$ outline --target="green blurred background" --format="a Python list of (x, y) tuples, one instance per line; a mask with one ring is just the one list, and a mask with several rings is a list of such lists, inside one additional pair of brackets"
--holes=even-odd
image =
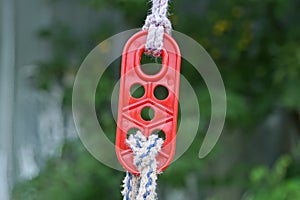
[[(188, 35), (201, 44), (210, 54), (219, 68), (226, 88), (228, 104), (226, 123), (221, 137), (213, 151), (204, 159), (198, 159), (198, 152), (210, 119), (210, 98), (202, 78), (185, 59), (182, 65), (182, 73), (198, 93), (201, 112), (201, 120), (197, 136), (194, 143), (182, 157), (174, 163), (158, 178), (158, 191), (159, 199), (168, 200), (201, 200), (230, 200), (234, 199), (255, 200), (300, 200), (300, 14), (300, 0), (171, 0), (170, 5), (170, 18), (174, 29)], [(2, 0), (1, 53), (1, 98), (2, 108), (11, 105), (11, 128), (1, 129), (3, 150), (9, 157), (7, 166), (4, 170), (7, 174), (7, 188), (12, 194), (10, 198), (16, 200), (81, 200), (120, 199), (121, 183), (124, 173), (113, 170), (101, 164), (90, 155), (76, 136), (71, 114), (72, 88), (76, 73), (85, 56), (100, 42), (117, 33), (133, 28), (141, 27), (151, 6), (150, 2), (142, 0), (38, 0), (23, 1)], [(110, 107), (110, 96), (119, 77), (120, 58), (109, 67), (100, 81), (96, 97), (96, 105), (99, 121), (109, 138), (114, 139), (116, 125), (113, 119)], [(5, 70), (5, 65), (14, 68), (13, 73)], [(7, 120), (7, 113), (2, 112), (2, 121)], [(12, 92), (5, 93), (7, 87), (11, 87)], [(13, 54), (14, 58), (6, 59)], [(14, 37), (8, 37), (13, 33)]]

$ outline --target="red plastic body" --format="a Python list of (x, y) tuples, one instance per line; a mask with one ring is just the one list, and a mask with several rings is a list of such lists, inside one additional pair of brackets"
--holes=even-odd
[[(143, 72), (140, 66), (141, 57), (144, 52), (144, 46), (146, 42), (147, 35), (147, 31), (141, 31), (131, 37), (125, 46), (123, 51), (122, 60), (120, 88), (116, 141), (116, 153), (120, 162), (126, 170), (138, 176), (139, 172), (133, 162), (133, 153), (126, 143), (127, 133), (131, 128), (138, 128), (147, 137), (155, 131), (160, 129), (164, 132), (166, 137), (162, 148), (157, 157), (158, 164), (157, 171), (159, 173), (165, 170), (171, 162), (174, 156), (176, 147), (176, 137), (177, 125), (180, 78), (181, 55), (177, 44), (172, 37), (167, 34), (164, 35), (164, 44), (162, 54), (162, 68), (156, 75), (148, 75)], [(134, 84), (140, 84), (144, 87), (145, 93), (142, 97), (137, 99), (131, 96), (130, 89)], [(167, 88), (169, 93), (167, 98), (163, 100), (158, 100), (154, 95), (154, 90), (156, 86), (163, 86)], [(140, 114), (142, 109), (146, 107), (151, 107), (154, 111), (154, 118), (150, 121), (143, 120)]]

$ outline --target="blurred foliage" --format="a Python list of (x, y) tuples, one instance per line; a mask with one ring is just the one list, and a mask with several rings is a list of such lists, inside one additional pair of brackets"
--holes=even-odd
[(79, 142), (70, 142), (64, 146), (62, 154), (60, 158), (54, 158), (49, 160), (45, 169), (41, 172), (39, 176), (28, 182), (19, 185), (15, 188), (13, 199), (26, 200), (32, 200), (36, 199), (51, 200), (55, 199), (59, 200), (74, 199), (72, 200), (95, 199), (110, 199), (114, 200), (119, 199), (120, 193), (115, 189), (119, 190), (122, 178), (122, 174), (101, 165), (97, 160), (90, 156), (90, 155)]
[[(254, 133), (257, 128), (273, 111), (280, 109), (287, 113), (287, 117), (295, 127), (299, 127), (298, 133), (300, 133), (300, 94), (299, 90), (300, 82), (300, 39), (299, 12), (300, 0), (226, 0), (201, 1), (197, 0), (186, 0), (184, 1), (171, 1), (170, 18), (175, 30), (185, 33), (200, 43), (212, 56), (222, 75), (226, 88), (228, 103), (228, 108), (226, 128), (228, 132), (237, 130), (243, 133)], [(77, 143), (65, 144), (62, 158), (53, 158), (37, 178), (19, 185), (14, 191), (14, 199), (24, 200), (31, 199), (120, 199), (119, 193), (122, 174), (109, 169), (99, 164)], [(65, 91), (64, 105), (67, 109), (71, 104), (71, 98), (73, 82), (78, 67), (89, 51), (101, 41), (120, 31), (117, 24), (104, 23), (101, 27), (97, 25), (85, 35), (76, 35), (72, 27), (57, 20), (51, 27), (46, 27), (39, 32), (39, 37), (49, 42), (52, 46), (53, 56), (50, 60), (41, 62), (36, 82), (41, 89), (48, 89), (54, 82), (59, 83)], [(268, 166), (256, 167), (241, 158), (242, 165), (230, 170), (221, 179), (217, 177), (202, 181), (200, 185), (222, 185), (230, 184), (237, 185), (245, 192), (244, 197), (248, 200), (258, 200), (265, 199), (278, 200), (285, 199), (289, 200), (300, 199), (299, 172), (299, 156), (292, 154), (280, 158), (271, 170)], [(168, 169), (160, 179), (160, 184), (175, 187), (185, 187), (187, 174), (192, 173), (201, 177), (204, 173), (199, 172), (210, 169), (210, 162), (217, 159), (221, 149), (218, 145), (213, 153), (203, 161), (197, 159), (199, 144), (203, 138), (203, 134), (198, 134), (196, 140), (186, 153)], [(145, 1), (137, 0), (76, 0), (84, 7), (88, 7), (100, 15), (107, 10), (121, 15), (123, 21), (119, 21), (127, 28), (141, 27), (151, 4)], [(99, 120), (106, 132), (114, 133), (115, 125), (110, 109), (110, 95), (114, 86), (118, 79), (120, 60), (116, 60), (110, 67), (100, 81), (96, 96), (96, 108)], [(188, 62), (183, 61), (182, 68), (182, 73), (196, 90), (201, 91), (199, 98), (202, 120), (200, 126), (199, 133), (204, 133), (210, 118), (210, 97), (201, 77)], [(69, 0), (54, 0), (53, 4), (63, 1), (70, 2)], [(113, 142), (114, 134), (108, 136)], [(245, 182), (250, 171), (250, 180)], [(34, 194), (34, 198), (29, 198), (30, 194)], [(103, 21), (110, 21), (106, 17)]]
[(290, 156), (283, 156), (275, 163), (274, 168), (270, 170), (264, 166), (258, 167), (252, 170), (250, 175), (251, 183), (253, 184), (252, 188), (248, 194), (246, 194), (245, 200), (261, 200), (270, 199), (274, 200), (293, 199), (298, 199), (300, 196), (300, 176), (298, 173), (298, 177), (287, 177), (287, 171), (292, 161)]

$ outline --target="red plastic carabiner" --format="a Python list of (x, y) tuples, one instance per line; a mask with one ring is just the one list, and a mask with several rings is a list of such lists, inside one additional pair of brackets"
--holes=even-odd
[[(126, 143), (127, 135), (128, 131), (134, 128), (139, 130), (147, 137), (151, 134), (159, 130), (165, 132), (165, 141), (161, 150), (157, 157), (158, 164), (157, 171), (159, 173), (165, 170), (171, 162), (174, 156), (176, 147), (176, 137), (178, 110), (178, 104), (180, 81), (181, 54), (178, 45), (172, 37), (165, 33), (164, 38), (164, 44), (162, 52), (162, 68), (157, 74), (153, 75), (145, 74), (142, 70), (140, 64), (141, 57), (144, 51), (147, 35), (147, 31), (141, 31), (131, 37), (125, 46), (123, 51), (122, 60), (120, 88), (116, 141), (116, 153), (119, 160), (123, 167), (128, 171), (138, 176), (139, 172), (133, 162), (133, 153)], [(130, 89), (136, 84), (143, 85), (145, 93), (141, 98), (135, 98), (131, 96)], [(168, 96), (163, 100), (157, 99), (154, 94), (155, 87), (162, 86), (168, 89)], [(146, 107), (151, 108), (154, 112), (154, 118), (148, 121), (141, 118), (141, 112)]]

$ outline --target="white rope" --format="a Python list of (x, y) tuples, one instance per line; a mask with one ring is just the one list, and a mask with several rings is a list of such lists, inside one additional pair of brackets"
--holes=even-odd
[(140, 172), (140, 176), (136, 176), (128, 172), (127, 173), (123, 183), (124, 190), (122, 192), (123, 200), (156, 200), (157, 198), (156, 190), (157, 170), (157, 164), (156, 157), (161, 148), (164, 141), (157, 135), (150, 135), (147, 141), (146, 137), (142, 133), (138, 131), (135, 135), (131, 135), (127, 141), (127, 143), (131, 148), (133, 152), (134, 158), (134, 163), (137, 167), (138, 171)]
[(148, 30), (147, 42), (146, 43), (145, 53), (153, 56), (158, 57), (160, 56), (163, 45), (163, 41), (164, 33), (165, 32), (171, 35), (172, 27), (170, 20), (167, 18), (168, 4), (168, 0), (152, 0), (152, 10), (151, 14), (147, 16), (143, 30)]

